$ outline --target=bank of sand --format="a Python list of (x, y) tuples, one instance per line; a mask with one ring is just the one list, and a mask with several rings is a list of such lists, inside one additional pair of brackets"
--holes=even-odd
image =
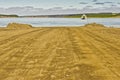
[(19, 29), (12, 29), (8, 28), (4, 29), (0, 28), (0, 80), (120, 80), (120, 28), (108, 28), (101, 25), (95, 25), (91, 24), (93, 25), (86, 25), (86, 27), (64, 27), (56, 28), (58, 27), (48, 28), (41, 28)]

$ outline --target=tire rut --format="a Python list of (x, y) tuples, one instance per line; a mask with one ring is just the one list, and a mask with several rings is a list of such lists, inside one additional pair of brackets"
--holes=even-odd
[[(115, 71), (110, 67), (114, 64), (110, 62), (113, 57), (114, 59), (116, 60), (116, 57), (114, 57), (113, 56), (113, 54), (109, 54), (112, 56), (110, 57), (106, 56), (105, 54), (109, 53), (108, 52), (102, 49), (100, 49), (97, 45), (96, 47), (97, 44), (93, 42), (89, 41), (91, 43), (91, 47), (92, 47), (98, 51), (96, 54), (99, 56), (104, 66), (105, 67), (109, 69), (110, 71), (111, 72), (117, 76), (119, 79), (120, 77), (120, 76), (118, 72)], [(102, 39), (102, 43), (100, 38), (100, 41), (98, 37), (97, 40), (95, 36), (97, 35), (93, 36), (95, 34), (91, 34), (92, 32), (91, 33), (86, 31), (85, 29), (84, 34), (86, 34), (86, 36), (88, 36), (93, 39), (95, 39), (95, 41), (101, 42), (99, 43), (104, 44), (107, 46), (109, 46), (108, 42), (107, 45), (106, 42), (103, 40)], [(87, 41), (87, 40), (86, 39), (86, 41)], [(98, 43), (98, 45), (99, 45), (99, 44)], [(111, 46), (111, 45), (110, 44), (110, 46)], [(114, 48), (114, 47), (113, 46), (113, 48)], [(118, 50), (118, 49), (117, 48), (117, 50)], [(105, 42), (105, 43), (104, 43), (104, 42)]]
[[(12, 53), (11, 56), (8, 56), (8, 59), (2, 63), (1, 68), (0, 66), (1, 70), (3, 68), (7, 70), (8, 71), (12, 71), (16, 69), (18, 67), (12, 66), (17, 64), (19, 63), (9, 62), (11, 61), (11, 58), (12, 60), (14, 56), (18, 55), (16, 51), (13, 55)], [(25, 45), (24, 43), (24, 47), (26, 48), (21, 48), (21, 52), (22, 51), (20, 55), (18, 56), (21, 56), (20, 59), (17, 59), (18, 62), (21, 61), (22, 58), (24, 58), (25, 54), (25, 50), (28, 50), (33, 43), (36, 41), (32, 39), (26, 40), (28, 39), (24, 40), (25, 41), (27, 41)], [(40, 32), (36, 34), (36, 37), (34, 36), (35, 39), (37, 39), (39, 35), (40, 38), (43, 34), (44, 36), (46, 32), (47, 34), (48, 31), (52, 31), (50, 29), (48, 30), (46, 30), (42, 32), (40, 30)], [(27, 57), (29, 53), (29, 50), (27, 55), (26, 53)], [(18, 49), (20, 49), (19, 47)], [(28, 49), (26, 49), (27, 47)], [(22, 56), (23, 54), (24, 56)], [(10, 67), (11, 65), (11, 69)], [(38, 32), (38, 31), (37, 30), (37, 32)], [(42, 34), (41, 35), (41, 33), (42, 33)], [(31, 42), (32, 42), (32, 43), (31, 44)], [(26, 46), (27, 45), (29, 46)], [(13, 50), (14, 50), (14, 49), (13, 48)], [(10, 63), (10, 66), (9, 64)], [(9, 66), (9, 67), (8, 68), (8, 66)]]

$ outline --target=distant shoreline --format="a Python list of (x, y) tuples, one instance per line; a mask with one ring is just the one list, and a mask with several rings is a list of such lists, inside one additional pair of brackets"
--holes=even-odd
[[(82, 18), (80, 17), (84, 14), (66, 14), (52, 15), (28, 15), (24, 16), (14, 15), (6, 15), (0, 14), (0, 18)], [(86, 13), (87, 17), (90, 18), (120, 18), (120, 13)]]
[[(0, 17), (1, 18), (82, 18), (80, 17)], [(120, 16), (118, 17), (87, 17), (90, 18), (120, 18)]]

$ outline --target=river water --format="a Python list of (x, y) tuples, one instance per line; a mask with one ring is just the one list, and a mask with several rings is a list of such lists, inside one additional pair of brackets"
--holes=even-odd
[(95, 22), (96, 23), (103, 24), (109, 27), (109, 26), (112, 27), (120, 27), (120, 18), (89, 18), (86, 20), (82, 20), (79, 18), (0, 18), (0, 27), (4, 27), (7, 26), (8, 23), (17, 22), (15, 23), (20, 23), (31, 24), (31, 25), (40, 27), (43, 26), (43, 27), (50, 26), (80, 26), (84, 25), (88, 23), (94, 23)]

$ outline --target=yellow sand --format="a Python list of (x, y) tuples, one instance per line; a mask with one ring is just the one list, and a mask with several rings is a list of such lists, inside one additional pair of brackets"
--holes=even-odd
[(15, 23), (9, 23), (7, 26), (8, 29), (28, 29), (32, 28), (32, 26), (28, 24)]
[(113, 28), (99, 27), (96, 26), (92, 27), (71, 27), (67, 28), (63, 27), (59, 28), (53, 27), (55, 28), (34, 28), (22, 30), (20, 29), (0, 29), (0, 80), (120, 80), (120, 28)]

